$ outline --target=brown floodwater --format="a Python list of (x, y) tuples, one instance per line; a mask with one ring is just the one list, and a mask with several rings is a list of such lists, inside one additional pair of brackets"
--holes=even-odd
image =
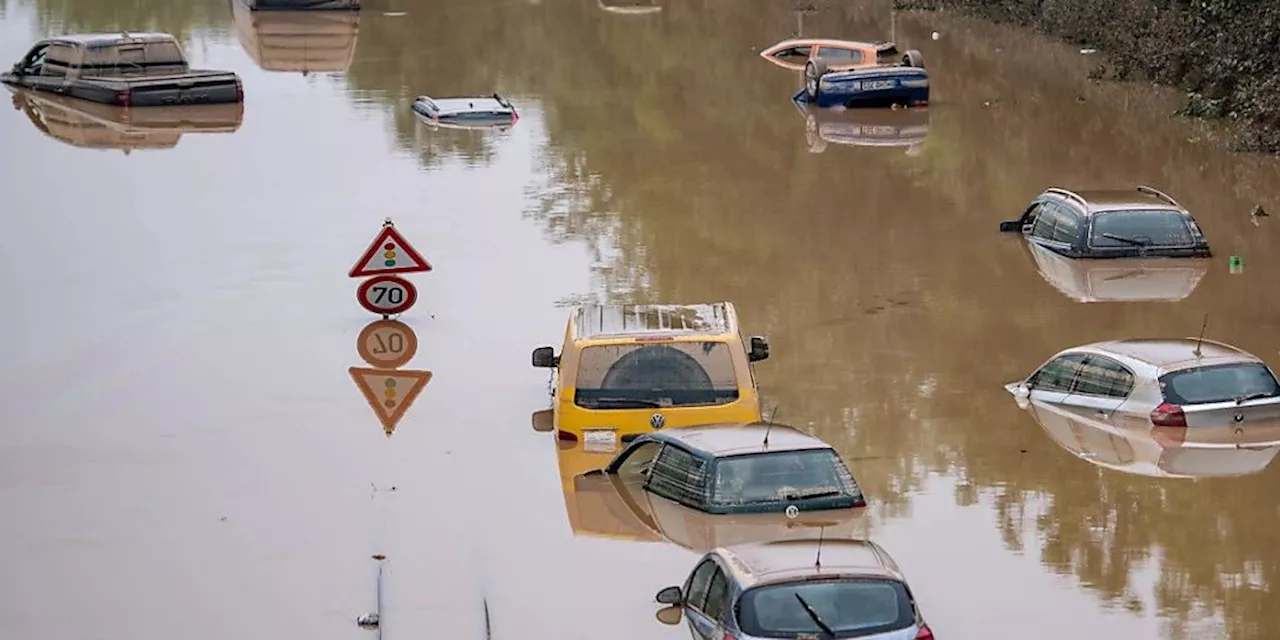
[[(1062, 348), (1104, 338), (1195, 335), (1208, 313), (1208, 335), (1280, 363), (1278, 230), (1247, 216), (1256, 203), (1277, 212), (1280, 163), (1226, 154), (1214, 130), (1169, 117), (1177, 100), (1148, 86), (1090, 83), (1085, 74), (1106, 60), (1014, 30), (937, 14), (889, 14), (888, 3), (820, 2), (803, 15), (790, 2), (664, 1), (660, 12), (614, 13), (589, 0), (368, 0), (357, 19), (240, 13), (228, 0), (1, 0), (0, 63), (15, 62), (35, 39), (57, 32), (158, 29), (180, 35), (197, 65), (236, 70), (245, 81), (244, 109), (130, 115), (26, 93), (1, 113), (0, 362), (0, 624), (4, 637), (86, 638), (371, 637), (354, 619), (376, 607), (381, 562), (382, 637), (678, 638), (689, 631), (654, 620), (656, 590), (682, 581), (703, 546), (746, 535), (666, 512), (639, 529), (566, 498), (556, 443), (529, 428), (529, 413), (549, 405), (546, 373), (528, 366), (532, 347), (559, 343), (571, 303), (733, 300), (748, 332), (770, 336), (773, 356), (757, 366), (766, 406), (839, 447), (873, 504), (856, 529), (883, 545), (903, 568), (937, 637), (1279, 638), (1278, 465), (1231, 479), (1159, 478), (1102, 467), (1067, 451), (1001, 388)], [(1126, 274), (1058, 263), (995, 231), (1043, 187), (1129, 187), (1143, 182), (1169, 191), (1197, 214), (1216, 256), (1197, 271)], [(935, 84), (928, 112), (810, 113), (789, 103), (800, 76), (760, 59), (754, 51), (795, 34), (899, 41), (924, 52)], [(393, 429), (379, 422), (349, 369), (366, 367), (356, 340), (374, 317), (358, 307), (347, 271), (388, 216), (436, 269), (409, 276), (421, 293), (398, 335), (418, 351), (401, 369), (432, 374)], [(505, 133), (436, 132), (415, 123), (412, 96), (497, 92), (515, 100), (522, 118)]]

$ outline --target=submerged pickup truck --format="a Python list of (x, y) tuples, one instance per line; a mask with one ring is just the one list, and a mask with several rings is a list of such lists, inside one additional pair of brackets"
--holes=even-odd
[(228, 71), (190, 69), (182, 48), (171, 35), (159, 33), (118, 33), (61, 36), (38, 42), (9, 72), (0, 74), (0, 82), (39, 91), (52, 92), (101, 103), (122, 106), (172, 106), (190, 104), (216, 104), (243, 102), (243, 87), (238, 75)]

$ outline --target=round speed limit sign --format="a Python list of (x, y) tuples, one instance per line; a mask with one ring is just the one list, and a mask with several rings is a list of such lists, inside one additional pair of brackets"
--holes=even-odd
[(371, 312), (384, 315), (392, 315), (401, 313), (412, 307), (416, 301), (417, 295), (416, 288), (409, 282), (393, 275), (383, 275), (369, 279), (360, 286), (357, 292), (357, 297), (360, 304)]

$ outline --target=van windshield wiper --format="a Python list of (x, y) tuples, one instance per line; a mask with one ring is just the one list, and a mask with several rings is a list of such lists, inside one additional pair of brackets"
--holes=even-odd
[(647, 407), (660, 408), (664, 405), (655, 400), (640, 398), (614, 397), (600, 397), (589, 399), (593, 404), (597, 406), (604, 404), (617, 406), (618, 405), (629, 405), (639, 407)]
[(826, 633), (828, 637), (834, 638), (836, 634), (833, 629), (826, 624), (816, 612), (799, 593), (793, 593), (811, 619)]
[(1143, 246), (1151, 245), (1151, 240), (1146, 240), (1127, 237), (1109, 233), (1101, 233), (1103, 237), (1134, 245)]

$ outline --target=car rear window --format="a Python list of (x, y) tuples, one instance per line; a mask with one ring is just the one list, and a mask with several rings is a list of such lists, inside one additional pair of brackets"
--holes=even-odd
[(697, 342), (637, 343), (586, 347), (581, 353), (577, 373), (575, 404), (589, 409), (632, 409), (725, 404), (738, 399), (738, 385), (729, 343), (716, 341)]
[(839, 579), (775, 584), (749, 589), (741, 596), (738, 617), (741, 630), (748, 636), (773, 638), (794, 637), (800, 634), (813, 634), (823, 638), (823, 630), (806, 610), (804, 603), (840, 638), (854, 638), (908, 628), (915, 624), (915, 615), (908, 592), (901, 582), (888, 579)]
[(834, 450), (830, 449), (809, 450), (741, 455), (721, 458), (716, 463), (712, 501), (718, 505), (735, 505), (785, 503), (800, 500), (847, 496), (862, 500), (862, 493), (852, 475)]
[(1091, 247), (1133, 247), (1142, 246), (1165, 247), (1180, 247), (1194, 245), (1194, 240), (1184, 215), (1175, 211), (1153, 210), (1133, 210), (1131, 211), (1114, 211), (1097, 214), (1093, 219), (1090, 241)]
[(1159, 381), (1165, 400), (1173, 404), (1186, 405), (1232, 401), (1242, 399), (1280, 396), (1280, 386), (1267, 366), (1260, 363), (1240, 363), (1192, 368), (1172, 372), (1160, 377)]

